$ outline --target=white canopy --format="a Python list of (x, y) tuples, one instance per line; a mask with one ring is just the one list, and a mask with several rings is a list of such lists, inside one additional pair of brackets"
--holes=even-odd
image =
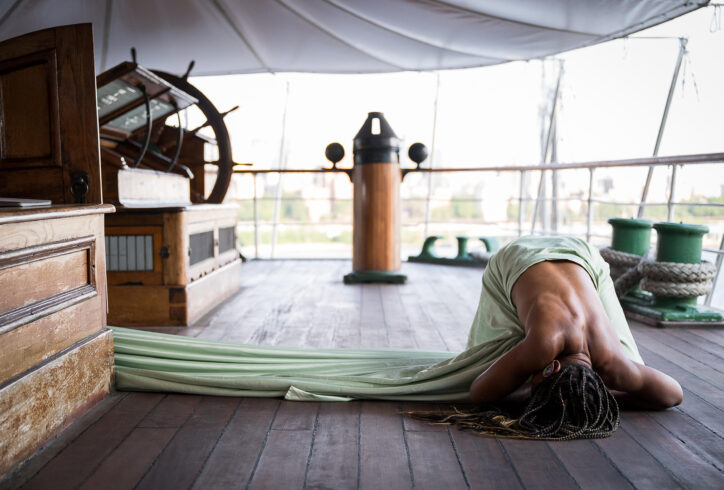
[(191, 59), (197, 61), (193, 75), (268, 72), (364, 73), (409, 70), (436, 70), (491, 65), (514, 60), (538, 58), (620, 37), (668, 20), (708, 4), (708, 0), (263, 0), (0, 0), (0, 39), (6, 39), (43, 28), (92, 21), (94, 27), (97, 72), (130, 59), (129, 48), (137, 47), (139, 63), (151, 68), (183, 73)]

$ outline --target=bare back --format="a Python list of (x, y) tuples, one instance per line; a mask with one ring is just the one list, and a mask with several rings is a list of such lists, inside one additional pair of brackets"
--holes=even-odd
[(564, 261), (545, 261), (530, 267), (516, 282), (511, 293), (512, 299), (527, 336), (531, 329), (541, 329), (535, 334), (560, 338), (561, 350), (557, 357), (574, 356), (587, 358), (594, 370), (602, 369), (612, 362), (623, 362), (624, 356), (617, 333), (612, 329), (591, 278), (585, 270), (575, 263)]
[(608, 388), (626, 403), (653, 408), (663, 408), (681, 403), (681, 389), (676, 381), (660, 372), (629, 360), (624, 353), (617, 333), (609, 321), (591, 277), (580, 265), (567, 261), (544, 261), (529, 267), (516, 281), (511, 291), (511, 297), (525, 331), (525, 339), (503, 356), (475, 380), (471, 388), (471, 399), (480, 402), (496, 401), (503, 398), (536, 378), (545, 366), (555, 360), (559, 361), (558, 366), (573, 362), (586, 364), (599, 374)]

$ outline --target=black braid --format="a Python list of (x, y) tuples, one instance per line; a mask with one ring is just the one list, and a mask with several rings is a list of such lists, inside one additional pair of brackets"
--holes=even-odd
[(482, 435), (523, 439), (564, 440), (608, 437), (619, 427), (619, 408), (613, 396), (606, 388), (600, 377), (591, 369), (584, 365), (574, 363), (568, 365), (555, 374), (547, 378), (535, 389), (530, 400), (520, 416), (511, 416), (496, 408), (469, 410), (459, 410), (454, 407), (448, 412), (407, 412), (412, 416), (435, 423), (454, 424)]

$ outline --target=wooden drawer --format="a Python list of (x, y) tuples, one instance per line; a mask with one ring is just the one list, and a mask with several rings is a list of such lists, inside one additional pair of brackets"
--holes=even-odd
[(106, 306), (103, 225), (103, 214), (114, 209), (110, 206), (62, 206), (31, 211), (0, 212), (0, 341), (0, 384), (24, 372), (60, 351), (105, 328)]

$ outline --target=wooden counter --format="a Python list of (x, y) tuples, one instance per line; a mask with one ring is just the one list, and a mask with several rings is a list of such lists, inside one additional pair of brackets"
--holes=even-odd
[(106, 325), (105, 248), (103, 231), (104, 215), (115, 210), (111, 205), (70, 205), (31, 209), (0, 211), (0, 354), (0, 478), (89, 409), (109, 392), (113, 360), (112, 336)]
[(106, 218), (106, 239), (108, 251), (109, 324), (137, 326), (190, 325), (241, 287), (241, 262), (236, 246), (237, 206), (232, 204), (200, 204), (174, 208), (150, 209), (122, 209)]

